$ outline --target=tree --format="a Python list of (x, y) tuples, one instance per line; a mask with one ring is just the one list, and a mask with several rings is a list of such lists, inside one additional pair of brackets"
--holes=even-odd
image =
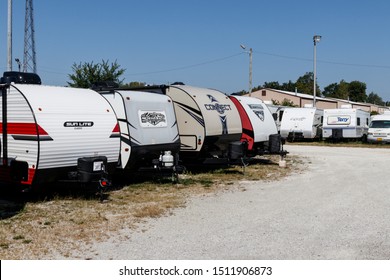
[(282, 88), (278, 81), (274, 81), (270, 82), (265, 82), (262, 87), (263, 88), (268, 88), (275, 89), (279, 90), (282, 89)]
[(294, 104), (294, 102), (289, 99), (285, 98), (284, 98), (282, 102), (280, 102), (276, 100), (272, 99), (272, 104), (275, 105), (285, 106), (292, 107), (296, 107), (298, 106)]
[(127, 84), (124, 84), (120, 87), (127, 88), (136, 88), (145, 87), (147, 84), (143, 82), (133, 81)]
[(337, 96), (338, 83), (333, 83), (331, 84), (327, 85), (329, 86), (324, 87), (324, 89), (322, 93), (324, 97), (332, 97), (336, 98)]
[(373, 92), (371, 92), (368, 96), (366, 101), (369, 103), (379, 105), (383, 105), (381, 106), (385, 105), (385, 103), (381, 97), (377, 94)]
[(118, 86), (122, 84), (124, 79), (119, 78), (124, 74), (125, 70), (115, 61), (114, 63), (109, 63), (109, 61), (102, 60), (102, 63), (87, 62), (76, 64), (75, 62), (72, 66), (73, 74), (69, 74), (68, 76), (71, 82), (67, 82), (70, 87), (89, 88), (93, 84), (97, 82), (108, 81), (112, 81), (118, 83)]
[(346, 101), (349, 97), (349, 83), (348, 83), (343, 80), (341, 80), (340, 83), (334, 83), (327, 85), (329, 86), (324, 87), (323, 95), (326, 97), (333, 98), (345, 99)]
[(352, 81), (351, 83), (350, 81), (348, 88), (349, 98), (351, 101), (360, 102), (365, 102), (367, 98), (366, 91), (366, 84), (362, 82), (358, 81)]
[(296, 83), (295, 83), (290, 80), (289, 81), (282, 84), (281, 89), (282, 90), (286, 91), (295, 92), (296, 88)]
[[(314, 81), (314, 76), (313, 72), (306, 72), (304, 75), (298, 78), (295, 84), (298, 92), (306, 94), (313, 95)], [(317, 83), (316, 86), (316, 94), (317, 96), (321, 96), (321, 92), (319, 87)]]
[(337, 98), (343, 99), (345, 100), (349, 100), (349, 83), (344, 80), (341, 80), (337, 89)]

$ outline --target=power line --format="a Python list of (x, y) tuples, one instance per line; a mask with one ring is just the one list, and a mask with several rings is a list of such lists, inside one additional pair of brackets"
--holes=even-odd
[[(130, 76), (150, 75), (154, 74), (184, 70), (202, 66), (205, 65), (216, 63), (230, 59), (234, 57), (239, 56), (245, 54), (245, 52), (241, 52), (224, 57), (214, 59), (194, 64), (171, 68), (153, 71), (143, 72), (139, 72), (127, 74), (125, 75)], [(390, 66), (386, 65), (363, 64), (359, 64), (339, 62), (324, 60), (317, 60), (317, 62), (335, 65), (347, 66), (354, 67), (373, 68), (386, 69), (390, 69)], [(276, 57), (293, 60), (311, 62), (313, 61), (313, 59), (298, 57), (283, 55), (279, 54), (260, 51), (253, 50), (253, 53)], [(41, 66), (39, 71), (43, 72), (57, 74), (62, 74), (66, 75), (68, 74), (56, 70), (56, 69)]]
[[(390, 69), (390, 66), (384, 65), (365, 64), (361, 64), (347, 63), (331, 61), (323, 60), (317, 60), (317, 62), (319, 62), (329, 64), (347, 66), (358, 67), (371, 68), (375, 68)], [(255, 53), (271, 56), (276, 57), (287, 59), (302, 61), (313, 62), (313, 59), (312, 59), (297, 57), (283, 55), (272, 53), (257, 51), (252, 51)]]
[(216, 63), (222, 61), (227, 60), (234, 57), (245, 54), (243, 53), (245, 52), (241, 52), (232, 55), (207, 61), (195, 64), (184, 66), (173, 68), (161, 70), (146, 72), (134, 73), (128, 74), (126, 74), (130, 76), (143, 75), (156, 74), (160, 73), (171, 72), (175, 71), (184, 70), (201, 66), (209, 64)]

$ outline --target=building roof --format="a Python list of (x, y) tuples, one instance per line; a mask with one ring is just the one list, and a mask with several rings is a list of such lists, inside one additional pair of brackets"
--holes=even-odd
[[(386, 106), (379, 105), (368, 103), (360, 102), (356, 102), (348, 100), (340, 99), (336, 98), (320, 97), (316, 96), (316, 100), (330, 102), (341, 102), (353, 105), (360, 106), (374, 106), (380, 108), (387, 109), (385, 110), (390, 110), (390, 108)], [(309, 99), (313, 99), (313, 95), (305, 94), (297, 92), (293, 92), (275, 89), (270, 88), (266, 88), (258, 90), (260, 91), (266, 89), (264, 90), (269, 90), (291, 96), (296, 96), (300, 98)]]

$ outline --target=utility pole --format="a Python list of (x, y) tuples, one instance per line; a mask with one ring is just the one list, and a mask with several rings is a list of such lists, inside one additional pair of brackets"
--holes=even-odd
[(12, 0), (8, 0), (8, 16), (7, 43), (7, 71), (12, 71)]
[(27, 73), (30, 69), (34, 73), (36, 73), (36, 63), (35, 40), (34, 20), (33, 11), (33, 0), (26, 0), (25, 22), (24, 45), (23, 71)]
[(316, 105), (316, 46), (319, 41), (320, 43), (320, 41), (322, 37), (319, 35), (314, 35), (313, 38), (314, 45), (313, 58), (313, 76), (314, 82), (313, 80), (314, 85), (313, 92), (313, 107), (317, 106)]
[(252, 52), (253, 54), (252, 48), (250, 48), (249, 53), (250, 62), (249, 65), (249, 96), (251, 96), (252, 90)]
[(249, 54), (249, 96), (251, 96), (252, 90), (252, 57), (253, 51), (251, 47), (248, 52), (247, 50), (246, 52), (246, 47), (244, 45), (240, 45), (240, 46), (245, 52)]

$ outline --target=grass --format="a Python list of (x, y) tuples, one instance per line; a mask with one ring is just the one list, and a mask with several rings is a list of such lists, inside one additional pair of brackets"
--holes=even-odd
[(278, 166), (279, 156), (268, 156), (255, 159), (246, 167), (235, 166), (208, 170), (189, 170), (179, 176), (179, 184), (174, 184), (169, 180), (159, 179), (150, 181), (150, 177), (134, 176), (130, 179), (124, 179), (118, 183), (118, 187), (107, 192), (107, 199), (102, 203), (96, 195), (86, 194), (85, 190), (65, 185), (60, 188), (53, 186), (53, 190), (35, 195), (7, 194), (0, 198), (0, 259), (36, 259), (70, 257), (74, 257), (74, 253), (94, 242), (105, 240), (122, 229), (127, 228), (136, 229), (142, 221), (148, 218), (158, 218), (172, 213), (173, 209), (184, 207), (188, 198), (201, 195), (215, 194), (216, 192), (237, 190), (241, 181), (274, 180), (284, 177), (293, 172), (299, 172), (304, 164), (303, 160), (297, 157), (287, 156), (288, 168), (282, 168)]

